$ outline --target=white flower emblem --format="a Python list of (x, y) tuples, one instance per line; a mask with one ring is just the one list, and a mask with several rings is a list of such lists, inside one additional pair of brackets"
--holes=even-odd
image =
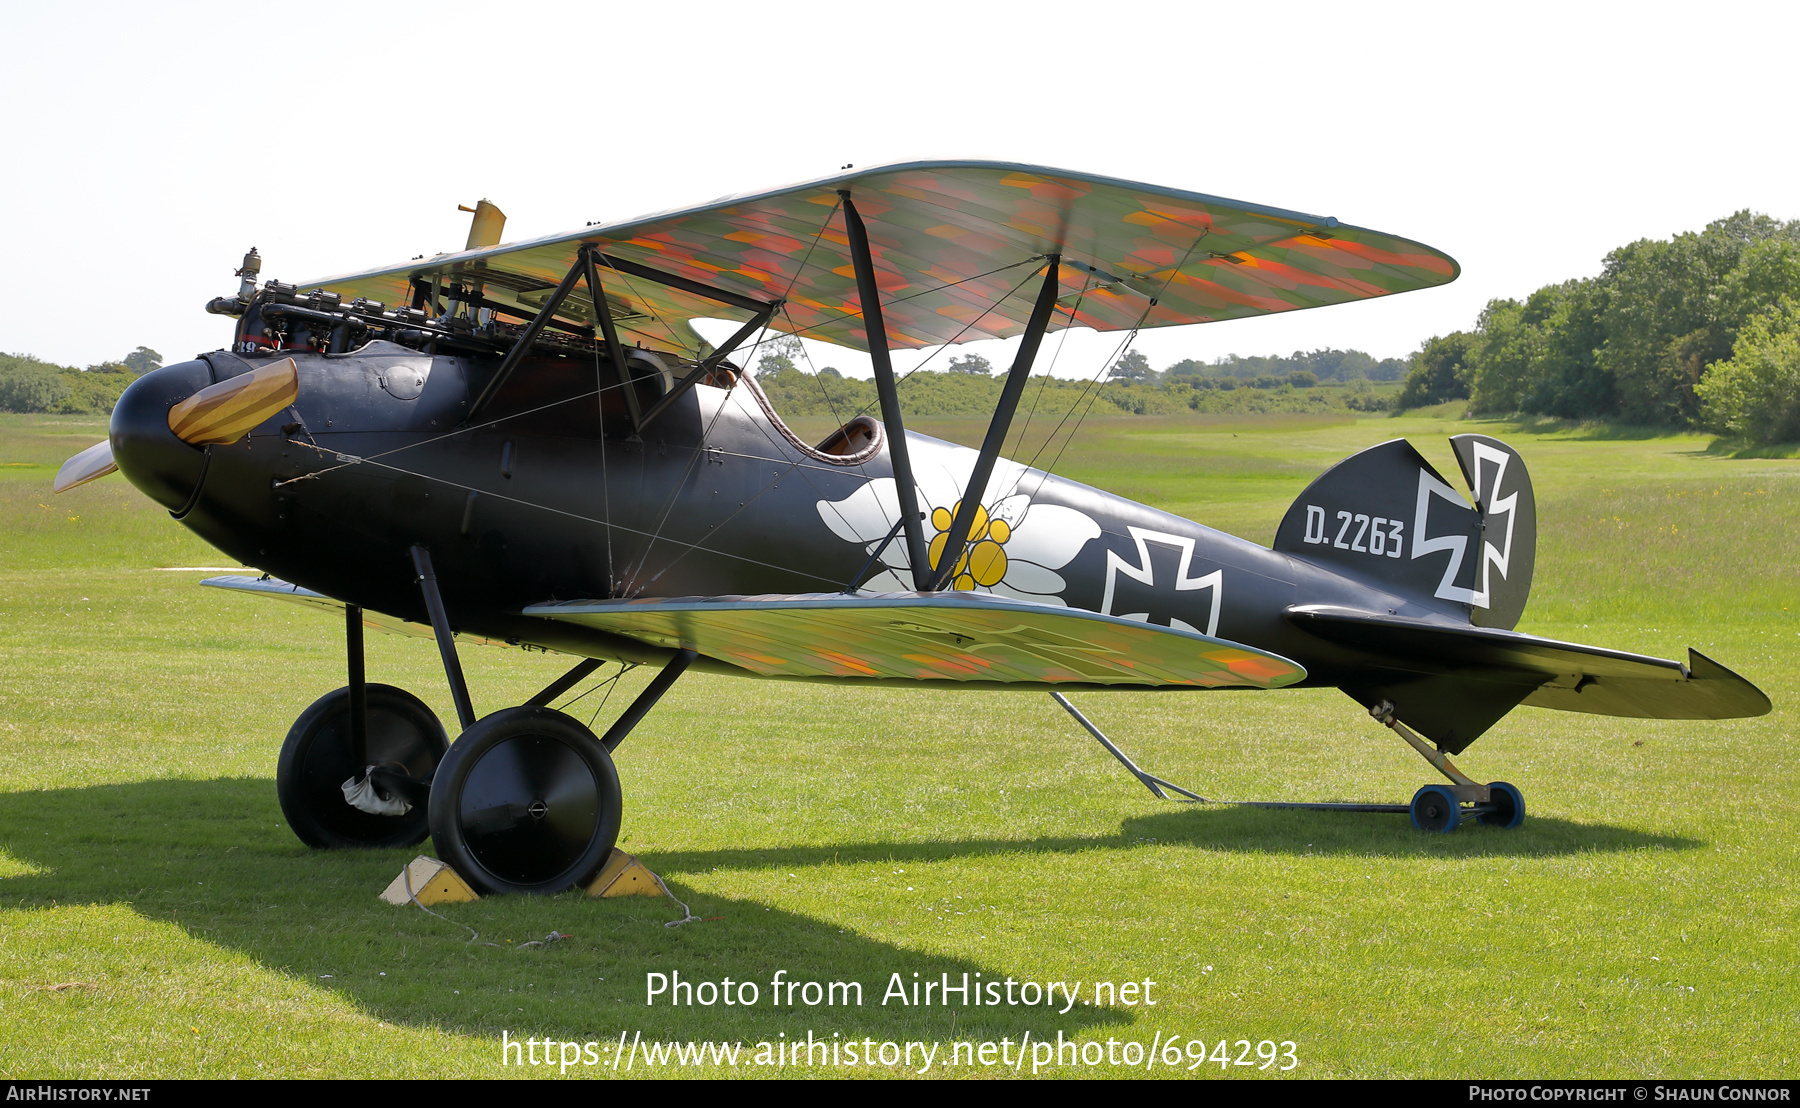
[[(1068, 606), (1059, 595), (1068, 585), (1059, 573), (1102, 528), (1087, 514), (1060, 505), (1033, 503), (1029, 495), (1016, 491), (978, 509), (972, 533), (950, 584), (953, 589), (988, 592), (1051, 605)], [(872, 480), (842, 501), (818, 500), (817, 509), (832, 533), (873, 553), (899, 520), (897, 485), (891, 477)], [(920, 507), (928, 514), (931, 559), (941, 556), (976, 454), (957, 450), (940, 459), (926, 454), (915, 471)], [(861, 586), (875, 592), (910, 591), (913, 587), (909, 554), (904, 537), (896, 537), (881, 554), (883, 570)], [(1001, 459), (989, 482), (989, 491), (1016, 489), (1027, 468)]]

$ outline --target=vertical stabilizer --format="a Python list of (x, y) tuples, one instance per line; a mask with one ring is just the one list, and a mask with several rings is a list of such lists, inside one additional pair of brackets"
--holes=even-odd
[(1535, 502), (1525, 464), (1515, 451), (1492, 437), (1470, 434), (1450, 439), (1476, 501), (1475, 508), (1402, 438), (1361, 451), (1321, 474), (1295, 502), (1277, 530), (1274, 549), (1364, 576), (1421, 599), (1464, 606), (1475, 625), (1511, 629), (1524, 609), (1535, 561)]

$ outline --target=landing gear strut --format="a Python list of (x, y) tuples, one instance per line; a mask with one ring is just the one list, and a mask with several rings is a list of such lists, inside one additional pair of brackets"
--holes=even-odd
[(1414, 828), (1435, 833), (1448, 833), (1456, 830), (1466, 816), (1473, 816), (1484, 824), (1512, 830), (1523, 823), (1526, 808), (1519, 788), (1505, 782), (1479, 783), (1463, 774), (1442, 751), (1430, 744), (1397, 719), (1393, 702), (1383, 700), (1370, 709), (1370, 715), (1396, 733), (1450, 781), (1451, 785), (1427, 785), (1418, 790), (1408, 807)]
[(549, 704), (601, 667), (599, 660), (585, 659), (522, 705), (476, 717), (429, 552), (413, 547), (413, 564), (463, 731), (452, 744), (431, 708), (403, 689), (364, 681), (361, 608), (346, 605), (346, 639), (350, 683), (315, 702), (296, 722), (283, 747), (277, 770), (277, 790), (285, 817), (300, 840), (319, 848), (412, 846), (430, 835), (439, 855), (480, 893), (555, 893), (593, 881), (613, 852), (622, 820), (621, 785), (611, 754), (698, 656), (691, 650), (679, 651), (602, 737)]
[[(364, 682), (361, 608), (351, 605), (346, 608), (349, 684), (318, 699), (297, 719), (284, 742), (276, 768), (277, 792), (283, 813), (298, 838), (314, 848), (411, 846), (427, 835), (426, 796), (432, 775), (449, 744), (443, 727), (431, 709), (403, 688)], [(365, 789), (354, 802), (346, 788), (360, 783)]]
[(411, 555), (464, 730), (443, 757), (429, 790), (429, 827), (437, 853), (480, 893), (556, 893), (593, 881), (610, 857), (621, 827), (622, 791), (611, 753), (697, 657), (693, 650), (680, 650), (601, 739), (576, 719), (546, 706), (599, 666), (587, 659), (523, 705), (475, 718), (428, 551), (414, 546)]

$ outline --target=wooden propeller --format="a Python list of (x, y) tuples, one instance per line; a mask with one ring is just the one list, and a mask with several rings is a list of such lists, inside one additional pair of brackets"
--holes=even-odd
[(298, 394), (298, 376), (295, 361), (290, 357), (207, 387), (172, 407), (168, 414), (169, 428), (177, 437), (194, 446), (231, 444), (242, 438), (253, 428), (295, 402)]
[(110, 474), (118, 469), (113, 457), (109, 440), (103, 440), (69, 458), (59, 469), (53, 483), (53, 492), (60, 493)]

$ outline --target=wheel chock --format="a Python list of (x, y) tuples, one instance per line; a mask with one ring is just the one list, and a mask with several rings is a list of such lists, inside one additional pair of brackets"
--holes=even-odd
[[(444, 903), (463, 903), (480, 899), (479, 895), (448, 865), (439, 860), (421, 855), (413, 860), (379, 896), (383, 901), (398, 906), (407, 905), (414, 897), (423, 906)], [(410, 882), (411, 896), (407, 893)]]
[(588, 896), (597, 897), (612, 897), (637, 895), (654, 897), (664, 895), (662, 887), (656, 876), (636, 857), (615, 848), (598, 876), (587, 887)]

